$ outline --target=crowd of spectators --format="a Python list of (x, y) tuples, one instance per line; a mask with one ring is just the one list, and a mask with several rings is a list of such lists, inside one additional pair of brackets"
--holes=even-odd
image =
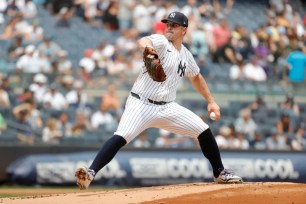
[[(188, 31), (184, 43), (191, 51), (198, 63), (202, 74), (209, 76), (211, 63), (223, 63), (228, 71), (230, 80), (264, 82), (273, 80), (296, 84), (305, 82), (306, 49), (305, 45), (306, 37), (305, 27), (306, 21), (289, 0), (274, 1), (270, 0), (265, 11), (261, 11), (266, 17), (266, 23), (258, 26), (254, 31), (237, 21), (233, 27), (227, 19), (237, 1), (228, 0), (222, 5), (219, 0), (204, 1), (188, 0), (180, 7), (176, 1), (146, 0), (127, 0), (123, 1), (105, 0), (5, 0), (0, 2), (0, 22), (1, 26), (0, 41), (10, 41), (11, 45), (7, 51), (7, 60), (14, 62), (14, 68), (8, 72), (13, 74), (0, 74), (1, 83), (0, 92), (0, 132), (10, 129), (16, 130), (19, 139), (23, 142), (32, 144), (39, 137), (43, 143), (59, 143), (63, 137), (79, 137), (88, 133), (103, 131), (111, 132), (115, 130), (124, 106), (116, 95), (117, 88), (123, 84), (131, 84), (138, 75), (142, 61), (142, 54), (137, 50), (136, 39), (152, 33), (163, 33), (165, 25), (159, 21), (173, 11), (182, 11), (190, 20)], [(228, 149), (292, 149), (297, 150), (306, 149), (303, 119), (293, 97), (288, 97), (288, 101), (280, 104), (280, 109), (286, 110), (274, 124), (275, 130), (270, 131), (271, 135), (264, 135), (260, 132), (261, 126), (251, 117), (257, 112), (267, 107), (259, 100), (244, 108), (232, 124), (221, 127), (216, 138), (221, 148)], [(61, 47), (52, 36), (47, 35), (41, 25), (45, 22), (39, 22), (38, 10), (43, 8), (43, 12), (50, 12), (57, 20), (56, 27), (69, 28), (72, 22), (70, 18), (82, 18), (84, 23), (100, 27), (111, 32), (121, 32), (120, 37), (112, 44), (105, 39), (97, 43), (96, 47), (82, 50), (83, 56), (74, 67), (69, 57), (69, 52)], [(135, 147), (155, 146), (160, 147), (195, 147), (194, 143), (181, 136), (168, 134), (162, 131), (156, 142), (147, 143), (136, 140)], [(107, 93), (93, 101), (89, 100), (84, 88), (93, 87), (104, 89)], [(111, 76), (117, 77), (116, 83), (106, 86), (100, 81)], [(145, 131), (139, 139), (145, 141), (147, 136)], [(14, 82), (20, 86), (13, 86)]]

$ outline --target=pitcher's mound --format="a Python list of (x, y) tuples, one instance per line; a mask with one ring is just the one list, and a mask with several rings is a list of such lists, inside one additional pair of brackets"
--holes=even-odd
[(93, 204), (134, 204), (138, 203), (145, 204), (208, 204), (217, 204), (224, 203), (228, 204), (232, 203), (237, 204), (306, 204), (306, 184), (288, 183), (257, 183), (229, 184), (225, 185), (210, 183), (193, 183), (191, 184), (187, 184), (163, 186), (154, 187), (138, 188), (123, 190), (111, 190), (107, 191), (103, 190), (99, 191), (82, 191), (68, 192), (65, 195), (65, 190), (60, 190), (62, 194), (50, 194), (46, 195), (46, 192), (39, 194), (39, 190), (36, 189), (36, 193), (24, 198), (8, 198), (0, 199), (0, 203), (21, 204), (66, 204), (70, 203)]

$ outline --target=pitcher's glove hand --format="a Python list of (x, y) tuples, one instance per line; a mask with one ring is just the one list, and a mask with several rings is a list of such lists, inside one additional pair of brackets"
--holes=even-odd
[(159, 59), (157, 54), (155, 50), (151, 47), (146, 47), (143, 53), (143, 58), (144, 64), (149, 75), (153, 80), (158, 82), (162, 82), (166, 80), (166, 75), (162, 66), (160, 63), (160, 59)]

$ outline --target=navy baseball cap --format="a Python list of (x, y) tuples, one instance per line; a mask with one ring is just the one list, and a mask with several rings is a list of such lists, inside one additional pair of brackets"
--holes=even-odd
[(171, 12), (166, 19), (161, 20), (161, 22), (166, 23), (169, 21), (170, 22), (172, 22), (180, 25), (184, 27), (188, 27), (188, 19), (183, 13), (179, 12), (175, 11), (177, 12)]

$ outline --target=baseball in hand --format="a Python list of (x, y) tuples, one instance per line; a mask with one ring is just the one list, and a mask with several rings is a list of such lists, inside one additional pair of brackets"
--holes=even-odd
[(211, 112), (210, 115), (211, 120), (215, 120), (216, 118), (216, 114), (213, 112)]

